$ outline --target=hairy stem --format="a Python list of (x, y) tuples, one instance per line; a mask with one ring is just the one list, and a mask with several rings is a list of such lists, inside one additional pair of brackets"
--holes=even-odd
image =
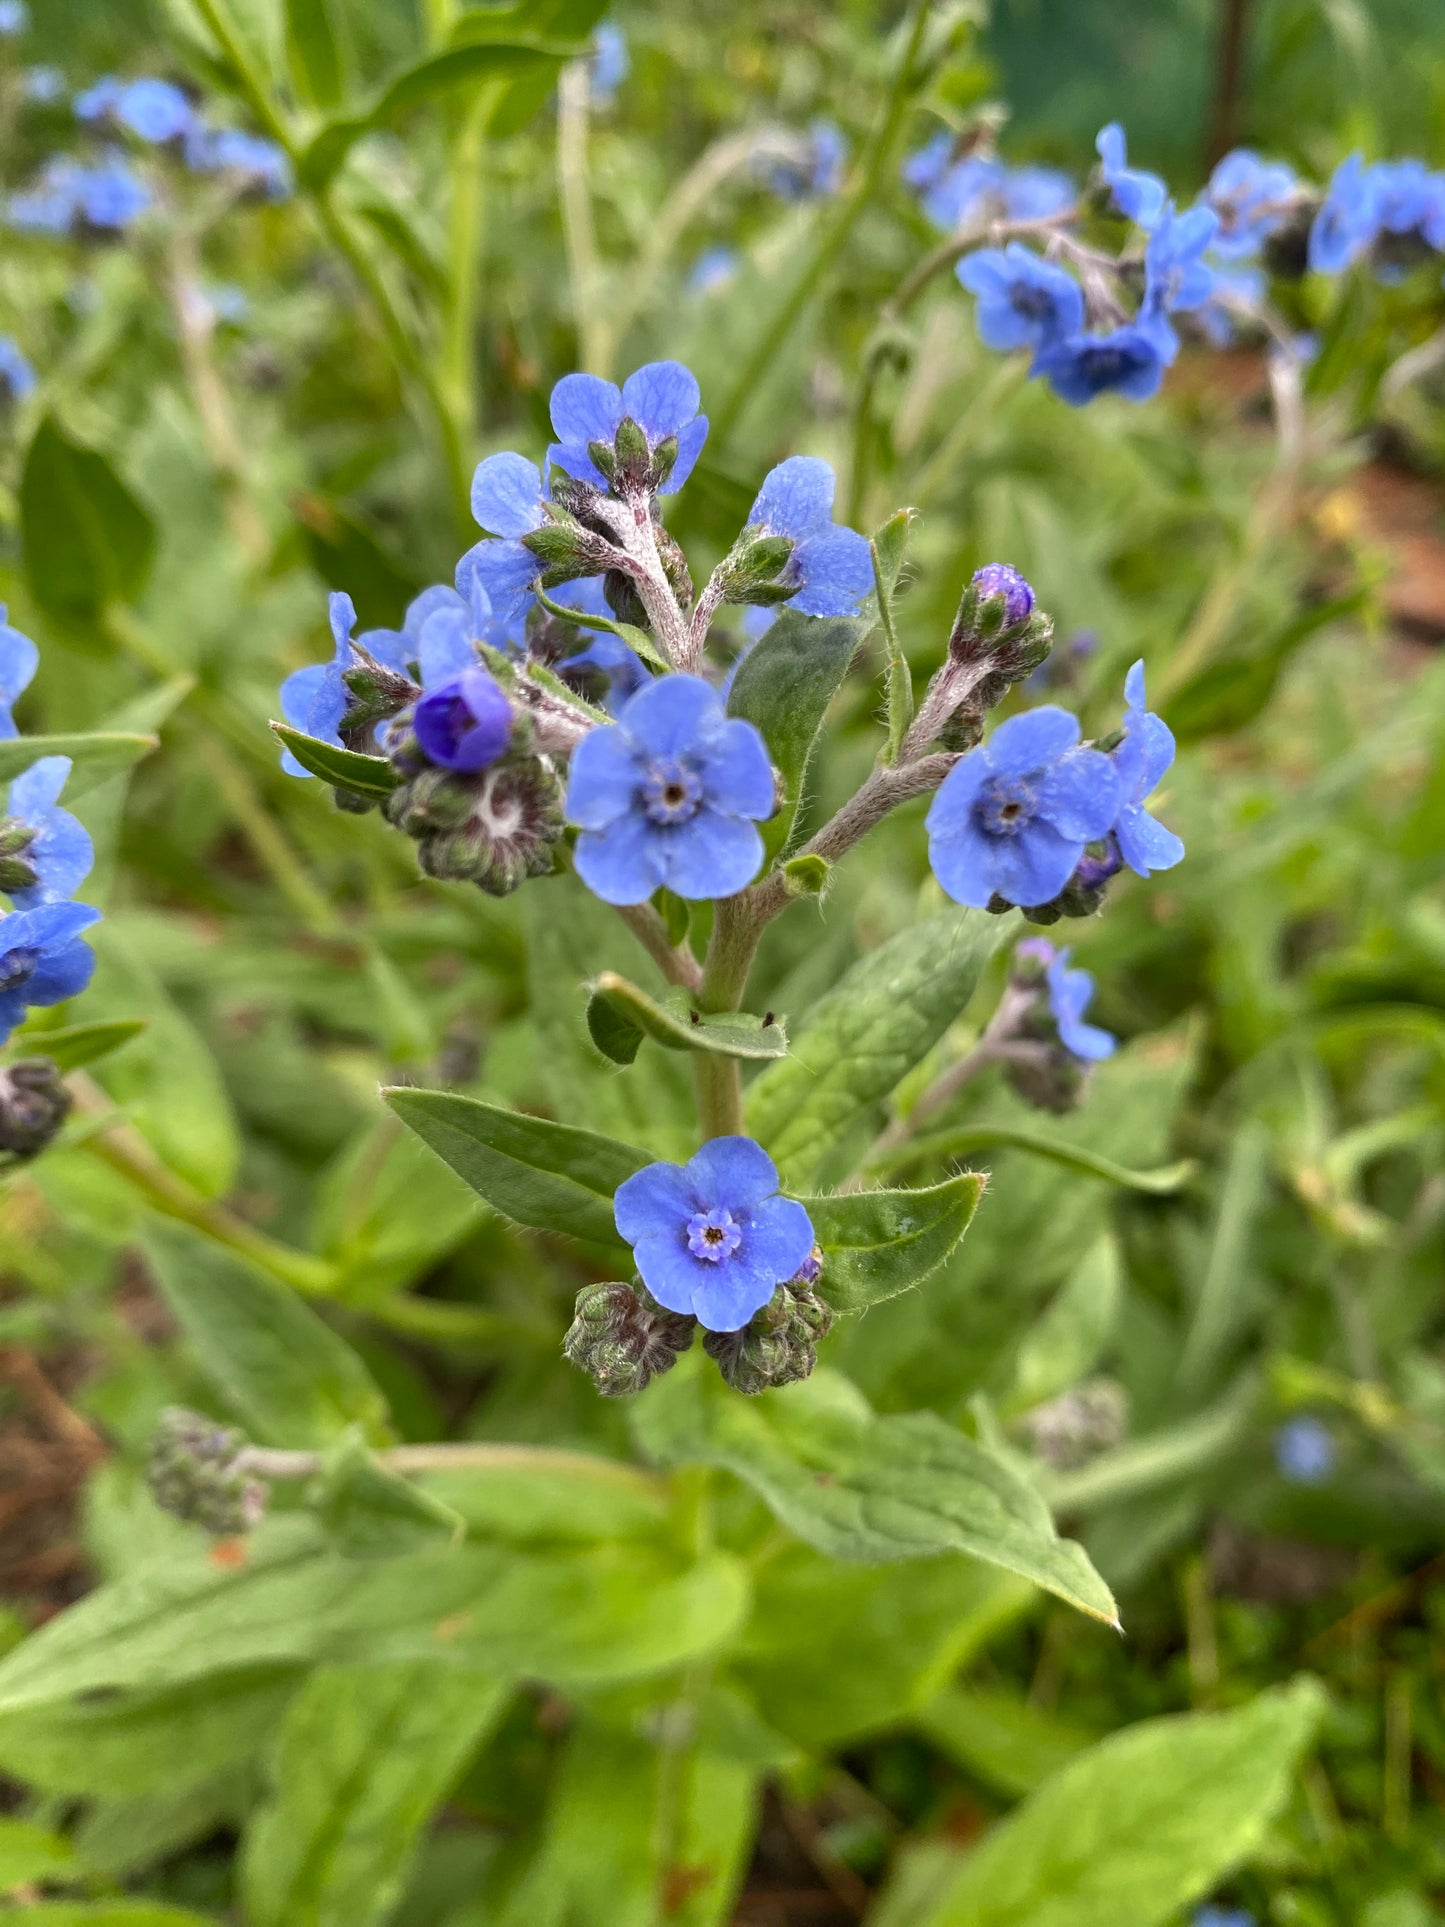
[(619, 915), (647, 951), (668, 982), (695, 993), (701, 986), (703, 971), (689, 948), (672, 944), (662, 919), (650, 903), (628, 906), (617, 906)]

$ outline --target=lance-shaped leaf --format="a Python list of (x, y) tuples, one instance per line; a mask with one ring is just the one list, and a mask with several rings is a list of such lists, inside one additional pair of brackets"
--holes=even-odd
[(824, 1256), (824, 1270), (815, 1292), (837, 1312), (861, 1312), (920, 1283), (945, 1262), (967, 1230), (987, 1181), (983, 1174), (967, 1173), (935, 1186), (916, 1190), (882, 1190), (802, 1198)]
[(674, 1051), (698, 1051), (746, 1060), (769, 1060), (787, 1055), (787, 1036), (783, 1020), (760, 1018), (749, 1012), (702, 1013), (681, 990), (658, 1001), (615, 972), (604, 972), (591, 986), (587, 1014), (588, 1029), (599, 1050), (617, 1064), (633, 1063), (644, 1037)]
[(822, 1369), (806, 1382), (744, 1401), (731, 1395), (689, 1358), (650, 1388), (633, 1409), (642, 1447), (664, 1463), (714, 1463), (731, 1471), (756, 1490), (783, 1524), (816, 1549), (835, 1559), (875, 1562), (961, 1551), (1017, 1574), (1111, 1625), (1119, 1623), (1114, 1598), (1080, 1546), (1059, 1536), (1040, 1493), (1016, 1467), (931, 1412), (877, 1417), (857, 1389), (839, 1375)]
[(71, 1071), (98, 1061), (116, 1051), (148, 1028), (148, 1019), (123, 1019), (82, 1024), (49, 1030), (24, 1028), (12, 1038), (12, 1051), (21, 1055), (33, 1052), (49, 1058), (62, 1071)]
[(856, 1121), (882, 1102), (906, 1074), (928, 1053), (968, 1003), (983, 967), (1008, 925), (1007, 920), (947, 912), (907, 929), (861, 959), (817, 1005), (793, 1039), (789, 1057), (759, 1075), (747, 1094), (746, 1111), (750, 1133), (766, 1146), (781, 1169), (805, 1181)]
[(334, 108), (342, 98), (345, 84), (343, 58), (327, 0), (286, 0), (285, 11), (287, 53), (293, 79), (303, 97), (315, 106), (325, 109)]
[(35, 600), (47, 610), (77, 623), (94, 618), (107, 603), (135, 601), (147, 581), (155, 549), (156, 533), (152, 517), (102, 452), (70, 438), (51, 416), (44, 417), (28, 449), (20, 485), (20, 517), (26, 574)]
[(339, 788), (372, 798), (383, 798), (396, 788), (401, 780), (398, 772), (388, 759), (345, 749), (310, 736), (283, 723), (272, 721), (270, 728), (305, 769)]
[(645, 1152), (589, 1131), (512, 1111), (458, 1095), (402, 1087), (382, 1093), (397, 1115), (498, 1212), (519, 1223), (602, 1243), (616, 1242), (612, 1200), (619, 1185), (651, 1161)]
[(803, 793), (809, 760), (828, 707), (843, 682), (851, 662), (870, 626), (866, 620), (851, 618), (815, 618), (785, 609), (737, 667), (728, 703), (729, 714), (752, 722), (761, 732), (785, 785), (785, 802), (777, 814), (761, 827), (769, 860), (788, 846)]
[(904, 1144), (867, 1168), (887, 1173), (932, 1160), (968, 1157), (993, 1149), (1018, 1149), (1082, 1174), (1151, 1195), (1168, 1195), (1184, 1187), (1198, 1167), (1193, 1158), (1143, 1170), (1131, 1168), (1071, 1140), (1044, 1131), (1011, 1125), (979, 1123), (925, 1134)]
[(98, 732), (86, 734), (66, 734), (19, 737), (0, 741), (0, 783), (7, 783), (44, 757), (63, 756), (70, 758), (73, 766), (66, 781), (63, 801), (70, 802), (142, 759), (158, 746), (155, 735), (124, 732)]

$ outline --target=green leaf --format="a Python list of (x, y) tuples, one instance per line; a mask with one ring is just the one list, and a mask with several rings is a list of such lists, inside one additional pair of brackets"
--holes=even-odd
[(358, 113), (331, 121), (315, 136), (298, 163), (298, 175), (303, 185), (318, 193), (328, 186), (359, 139), (389, 124), (399, 114), (463, 88), (473, 89), (492, 81), (512, 81), (533, 75), (551, 77), (566, 59), (586, 54), (586, 44), (518, 38), (513, 40), (486, 40), (459, 45), (431, 55), (399, 74), (369, 106)]
[(769, 860), (787, 849), (804, 790), (808, 764), (828, 706), (841, 687), (849, 667), (870, 626), (865, 619), (808, 617), (785, 608), (738, 666), (728, 703), (729, 714), (752, 722), (760, 730), (785, 784), (785, 801), (778, 813), (761, 827)]
[(915, 1721), (919, 1731), (971, 1774), (981, 1778), (1011, 1798), (1021, 1798), (1090, 1745), (1090, 1736), (1017, 1694), (1004, 1689), (969, 1685), (948, 1687), (924, 1707)]
[(420, 1833), (505, 1705), (508, 1687), (490, 1675), (432, 1661), (366, 1667), (324, 1666), (315, 1671), (292, 1702), (278, 1738), (271, 1798), (252, 1816), (240, 1852), (240, 1880), (246, 1919), (255, 1927), (372, 1927), (389, 1916), (401, 1892)]
[(675, 1051), (698, 1051), (744, 1060), (771, 1060), (787, 1054), (786, 1027), (782, 1020), (767, 1021), (749, 1012), (700, 1013), (685, 991), (677, 991), (658, 1001), (616, 973), (606, 971), (591, 984), (587, 1013), (589, 1031), (599, 1050), (618, 1064), (631, 1064), (644, 1036)]
[(1219, 1193), (1216, 1214), (1178, 1372), (1179, 1389), (1194, 1399), (1208, 1392), (1227, 1350), (1237, 1339), (1255, 1282), (1250, 1252), (1254, 1226), (1267, 1197), (1270, 1172), (1270, 1133), (1260, 1119), (1248, 1119), (1234, 1134)]
[(1021, 1410), (1047, 1400), (1074, 1385), (1094, 1368), (1113, 1332), (1122, 1294), (1122, 1273), (1118, 1246), (1112, 1235), (1105, 1235), (1088, 1251), (1043, 1314), (1026, 1333), (1018, 1353), (1011, 1404)]
[(179, 1323), (206, 1379), (256, 1441), (304, 1448), (328, 1445), (356, 1423), (374, 1437), (386, 1427), (386, 1403), (357, 1354), (285, 1285), (182, 1225), (156, 1221), (146, 1230), (145, 1243), (162, 1294)]
[(895, 764), (914, 711), (911, 669), (897, 634), (894, 600), (914, 510), (904, 509), (897, 512), (876, 534), (870, 543), (876, 598), (887, 657), (887, 696), (888, 742), (885, 761)]
[[(805, 1181), (852, 1126), (882, 1101), (940, 1039), (971, 998), (985, 963), (1001, 940), (1008, 920), (950, 911), (906, 929), (861, 959), (815, 1006), (793, 1041), (789, 1058), (761, 1073), (747, 1092), (746, 1113), (750, 1134), (764, 1144), (782, 1169)], [(777, 632), (777, 624), (764, 637), (759, 649)]]
[(1150, 1720), (1109, 1738), (1066, 1765), (976, 1846), (933, 1909), (916, 1916), (917, 1927), (1134, 1927), (1164, 1927), (1255, 1852), (1289, 1793), (1291, 1775), (1322, 1717), (1324, 1695), (1314, 1682), (1304, 1679), (1263, 1695), (1236, 1711)]
[(21, 1054), (35, 1051), (49, 1058), (63, 1071), (73, 1071), (106, 1057), (149, 1029), (149, 1019), (121, 1019), (61, 1027), (49, 1030), (24, 1027), (12, 1039), (12, 1047)]
[(634, 1407), (639, 1438), (647, 1451), (664, 1462), (722, 1465), (754, 1488), (787, 1527), (815, 1549), (842, 1560), (885, 1561), (960, 1551), (1015, 1573), (1111, 1625), (1118, 1625), (1115, 1602), (1080, 1546), (1058, 1537), (1042, 1497), (1014, 1467), (931, 1412), (880, 1418), (848, 1381), (825, 1369), (798, 1385), (745, 1401), (732, 1396), (689, 1358), (653, 1385)]
[(388, 759), (348, 750), (312, 737), (283, 723), (271, 721), (270, 728), (305, 769), (337, 787), (368, 797), (383, 798), (391, 793), (401, 781), (400, 775)]
[(465, 1537), (466, 1520), (437, 1496), (381, 1463), (367, 1447), (364, 1440), (354, 1428), (328, 1454), (311, 1504), (333, 1542), (351, 1558), (373, 1558), (406, 1551), (438, 1538), (453, 1542)]
[(967, 1230), (986, 1183), (984, 1175), (968, 1173), (927, 1189), (866, 1191), (801, 1199), (824, 1253), (824, 1270), (816, 1292), (837, 1312), (860, 1312), (919, 1284), (945, 1262)]
[(577, 1127), (556, 1123), (452, 1094), (401, 1087), (384, 1090), (383, 1095), (396, 1114), (495, 1209), (516, 1222), (545, 1230), (560, 1231), (597, 1243), (616, 1243), (612, 1200), (619, 1185), (652, 1160), (644, 1152)]
[(322, 109), (332, 108), (340, 102), (344, 91), (344, 72), (342, 56), (327, 0), (285, 0), (286, 45), (292, 76), (303, 99)]
[(1134, 1170), (1082, 1145), (1034, 1128), (983, 1124), (963, 1126), (922, 1135), (868, 1166), (880, 1172), (891, 1172), (931, 1160), (968, 1157), (991, 1149), (1016, 1148), (1091, 1177), (1151, 1195), (1168, 1195), (1181, 1189), (1197, 1170), (1196, 1160), (1188, 1159), (1147, 1170)]
[[(658, 673), (669, 673), (673, 667), (649, 633), (638, 627), (618, 620), (581, 611), (563, 601), (555, 600), (539, 586), (535, 591), (538, 603), (548, 612), (562, 620), (574, 622), (584, 621), (589, 629), (600, 629), (621, 639)], [(565, 597), (566, 585), (562, 585), (557, 594)]]
[(0, 1816), (0, 1897), (18, 1887), (50, 1880), (62, 1880), (75, 1872), (75, 1852), (65, 1838), (42, 1827), (17, 1819)]
[(26, 575), (33, 596), (42, 608), (75, 622), (94, 618), (109, 601), (135, 602), (149, 577), (157, 537), (151, 516), (102, 452), (68, 437), (52, 415), (43, 417), (27, 452), (20, 484), (20, 517)]
[(73, 766), (65, 784), (65, 800), (69, 803), (145, 757), (157, 747), (157, 737), (147, 734), (105, 732), (17, 737), (0, 742), (0, 782), (8, 782), (46, 756), (69, 756)]

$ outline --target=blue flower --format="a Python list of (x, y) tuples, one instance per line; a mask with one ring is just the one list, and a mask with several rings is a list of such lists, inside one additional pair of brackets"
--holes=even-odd
[(1268, 278), (1259, 267), (1227, 267), (1215, 266), (1213, 270), (1213, 288), (1209, 299), (1195, 311), (1196, 323), (1212, 346), (1222, 348), (1231, 344), (1237, 335), (1236, 318), (1229, 302), (1237, 302), (1250, 309), (1258, 309), (1268, 292)]
[(778, 579), (789, 591), (789, 605), (807, 614), (818, 616), (851, 616), (874, 585), (871, 554), (867, 540), (854, 531), (831, 522), (836, 479), (828, 463), (813, 457), (792, 457), (775, 467), (766, 478), (749, 514), (747, 528), (754, 536), (780, 536), (792, 541), (793, 549)]
[(506, 749), (512, 732), (512, 709), (504, 691), (490, 673), (475, 662), (452, 677), (427, 691), (414, 707), (413, 728), (422, 753), (433, 765), (457, 771), (474, 772), (496, 761)]
[(33, 188), (11, 197), (6, 212), (11, 225), (25, 231), (61, 234), (73, 231), (115, 232), (125, 228), (151, 205), (151, 192), (118, 157), (110, 157), (102, 166), (86, 168), (65, 157), (56, 157), (45, 166)]
[(0, 0), (0, 37), (14, 37), (24, 32), (29, 23), (28, 10), (23, 0)]
[(1193, 1917), (1192, 1927), (1258, 1927), (1256, 1917), (1246, 1910), (1209, 1904), (1198, 1909)]
[(1145, 292), (1139, 322), (1153, 331), (1165, 361), (1172, 361), (1178, 351), (1178, 341), (1166, 318), (1170, 312), (1196, 310), (1207, 303), (1215, 290), (1216, 272), (1202, 257), (1215, 237), (1220, 222), (1211, 207), (1197, 205), (1177, 215), (1170, 200), (1148, 240), (1145, 261)]
[(228, 173), (241, 190), (275, 202), (289, 198), (294, 188), (294, 176), (289, 158), (279, 143), (235, 129), (212, 129), (197, 121), (187, 135), (184, 152), (186, 163), (195, 173)]
[(45, 904), (0, 919), (0, 1043), (4, 1043), (29, 1008), (60, 1004), (85, 989), (94, 970), (94, 956), (88, 945), (80, 940), (80, 933), (100, 920), (101, 913), (93, 907), (66, 902)]
[[(350, 694), (342, 677), (353, 664), (351, 633), (357, 619), (351, 596), (337, 592), (329, 596), (328, 613), (335, 649), (332, 662), (322, 665), (309, 665), (288, 675), (280, 689), (280, 701), (285, 722), (308, 735), (340, 747), (340, 727), (350, 702)], [(409, 662), (404, 633), (382, 629), (365, 632), (356, 642), (386, 667), (407, 674)], [(310, 775), (287, 749), (281, 756), (282, 768), (291, 775)]]
[(1018, 570), (1007, 564), (990, 563), (975, 571), (970, 585), (982, 600), (1000, 595), (1004, 601), (1004, 621), (1009, 628), (1026, 620), (1034, 608), (1035, 596), (1031, 586)]
[(1075, 333), (1038, 350), (1030, 374), (1045, 377), (1056, 394), (1071, 405), (1082, 406), (1106, 392), (1117, 392), (1130, 400), (1141, 401), (1151, 398), (1161, 386), (1166, 359), (1156, 329), (1144, 324), (1125, 324), (1105, 333)]
[(58, 798), (71, 769), (71, 760), (63, 755), (42, 758), (10, 783), (6, 821), (27, 825), (34, 834), (22, 853), (38, 880), (32, 885), (9, 893), (16, 908), (25, 911), (71, 898), (92, 868), (94, 854), (91, 838), (76, 818), (58, 805)]
[(113, 116), (126, 83), (114, 76), (103, 76), (76, 96), (73, 105), (75, 117), (85, 123), (92, 124)]
[(547, 490), (540, 469), (518, 453), (504, 452), (485, 459), (475, 470), (470, 497), (475, 521), (494, 538), (478, 543), (463, 556), (456, 569), (456, 589), (465, 596), (473, 579), (479, 581), (499, 621), (515, 621), (528, 605), (545, 566), (520, 539), (549, 522)]
[(919, 193), (924, 212), (938, 228), (950, 232), (991, 219), (1038, 220), (1064, 214), (1076, 201), (1076, 185), (1066, 173), (1044, 167), (1008, 167), (995, 158), (972, 154), (956, 157), (953, 137), (941, 132), (905, 162), (902, 177)]
[(694, 263), (687, 277), (687, 289), (691, 294), (700, 296), (709, 294), (732, 280), (737, 271), (738, 257), (735, 250), (723, 244), (716, 244), (703, 250)]
[(766, 179), (773, 193), (782, 201), (797, 201), (809, 195), (822, 198), (836, 194), (840, 188), (849, 150), (847, 138), (834, 122), (820, 117), (812, 123), (809, 133), (806, 161), (778, 158), (769, 163)]
[(602, 21), (593, 34), (592, 52), (588, 68), (588, 94), (593, 106), (606, 106), (612, 103), (618, 90), (630, 73), (631, 65), (625, 34), (617, 24), (611, 21)]
[(1212, 249), (1221, 259), (1236, 259), (1256, 254), (1265, 241), (1282, 226), (1298, 193), (1298, 183), (1288, 165), (1267, 162), (1251, 149), (1237, 148), (1226, 155), (1214, 167), (1202, 198), (1218, 217), (1219, 226)]
[(185, 137), (196, 123), (195, 109), (184, 91), (172, 83), (156, 78), (146, 77), (124, 82), (107, 77), (76, 97), (74, 106), (77, 117), (86, 122), (106, 121), (125, 127), (141, 139), (154, 144), (165, 144)]
[(1086, 319), (1082, 290), (1073, 276), (1014, 241), (1002, 249), (984, 249), (966, 256), (956, 266), (959, 282), (977, 297), (977, 324), (981, 340), (991, 349), (1004, 352), (1025, 347), (1037, 349), (1081, 330)]
[(1104, 179), (1112, 191), (1115, 205), (1141, 228), (1152, 229), (1162, 215), (1167, 197), (1167, 185), (1152, 173), (1128, 168), (1126, 138), (1122, 126), (1115, 121), (1102, 129), (1097, 137), (1096, 146)]
[(1140, 660), (1129, 670), (1125, 684), (1126, 710), (1123, 739), (1111, 754), (1120, 779), (1120, 806), (1111, 826), (1124, 862), (1140, 876), (1174, 867), (1185, 856), (1183, 841), (1153, 818), (1142, 805), (1175, 760), (1175, 740), (1163, 719), (1146, 710), (1144, 663)]
[(63, 72), (54, 66), (41, 65), (27, 69), (23, 76), (24, 97), (30, 102), (40, 105), (51, 105), (62, 99), (67, 92), (67, 85)]
[(1335, 1469), (1338, 1455), (1333, 1435), (1319, 1419), (1306, 1415), (1292, 1418), (1277, 1430), (1274, 1441), (1276, 1463), (1282, 1476), (1291, 1483), (1317, 1486), (1327, 1481)]
[(605, 632), (596, 636), (588, 646), (558, 663), (559, 673), (593, 670), (606, 677), (607, 687), (601, 704), (611, 716), (619, 715), (631, 697), (650, 681), (649, 673), (639, 656), (619, 637)]
[(779, 1176), (772, 1161), (758, 1144), (743, 1135), (710, 1139), (685, 1165), (654, 1162), (624, 1182), (616, 1193), (614, 1210), (618, 1232), (633, 1248), (638, 1271), (652, 1295), (669, 1311), (693, 1315), (708, 1331), (740, 1330), (807, 1261), (815, 1242), (812, 1224), (803, 1205), (779, 1195)]
[(958, 903), (984, 909), (995, 895), (1024, 907), (1046, 904), (1064, 888), (1082, 856), (1085, 844), (1108, 833), (1119, 808), (1119, 777), (1110, 758), (1081, 744), (1077, 719), (1059, 707), (1046, 705), (1004, 721), (986, 743), (967, 752), (950, 772), (933, 801), (926, 820), (932, 868), (945, 891)]
[(552, 390), (549, 412), (558, 441), (547, 449), (548, 463), (599, 489), (606, 490), (609, 484), (591, 457), (590, 444), (601, 443), (611, 448), (623, 419), (630, 419), (643, 431), (654, 459), (662, 443), (675, 439), (677, 451), (672, 466), (656, 492), (674, 494), (687, 480), (706, 440), (709, 420), (699, 413), (700, 391), (694, 375), (678, 362), (666, 361), (647, 364), (633, 373), (621, 387), (595, 376), (577, 373), (563, 377)]
[(1366, 168), (1360, 155), (1356, 152), (1338, 167), (1312, 224), (1308, 246), (1308, 265), (1315, 272), (1334, 273), (1342, 271), (1370, 245), (1378, 230), (1375, 172)]
[(1002, 190), (1006, 217), (1013, 220), (1039, 220), (1061, 215), (1073, 208), (1078, 198), (1075, 181), (1063, 171), (1037, 166), (1007, 168)]
[(747, 887), (762, 864), (763, 843), (754, 823), (774, 813), (775, 791), (771, 763), (761, 735), (751, 723), (726, 717), (717, 693), (699, 677), (672, 674), (648, 683), (623, 709), (616, 724), (592, 729), (573, 753), (566, 805), (567, 818), (582, 830), (575, 851), (576, 871), (603, 901), (623, 906), (643, 902), (661, 885), (692, 901), (730, 896)]
[(8, 623), (6, 605), (0, 603), (0, 740), (14, 739), (19, 733), (12, 714), (13, 705), (30, 683), (38, 666), (39, 652), (31, 640)]
[(37, 384), (33, 368), (15, 342), (9, 336), (0, 336), (0, 388), (11, 402), (22, 400), (34, 390)]
[[(1433, 173), (1417, 160), (1409, 159), (1377, 164), (1371, 171), (1377, 236), (1389, 236), (1398, 241), (1437, 249), (1445, 247), (1445, 173)], [(1399, 282), (1414, 264), (1414, 248), (1378, 248), (1374, 265), (1377, 278), (1387, 282)]]
[(1093, 996), (1094, 986), (1092, 975), (1083, 969), (1069, 967), (1072, 949), (1057, 950), (1046, 939), (1030, 939), (1018, 945), (1019, 954), (1031, 957), (1044, 966), (1045, 984), (1050, 1012), (1063, 1047), (1078, 1059), (1097, 1062), (1113, 1054), (1117, 1040), (1107, 1031), (1083, 1021), (1083, 1014)]

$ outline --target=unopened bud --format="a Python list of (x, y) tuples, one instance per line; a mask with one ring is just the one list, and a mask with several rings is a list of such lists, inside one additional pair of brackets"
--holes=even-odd
[(717, 1363), (726, 1384), (748, 1396), (810, 1377), (816, 1363), (816, 1345), (831, 1330), (832, 1311), (811, 1289), (821, 1272), (821, 1253), (815, 1249), (793, 1280), (777, 1288), (769, 1302), (739, 1332), (705, 1332), (703, 1347)]
[(1035, 602), (1034, 592), (1023, 576), (1011, 566), (1003, 563), (989, 563), (975, 572), (971, 584), (979, 600), (980, 606), (997, 598), (1003, 599), (1002, 626), (1012, 627), (1025, 621), (1032, 612)]
[(33, 887), (39, 880), (38, 874), (28, 857), (37, 833), (34, 826), (14, 818), (0, 819), (0, 890), (7, 894)]
[(603, 1396), (618, 1397), (640, 1392), (654, 1378), (671, 1369), (679, 1356), (691, 1346), (698, 1325), (693, 1317), (665, 1310), (637, 1278), (632, 1284), (604, 1283), (585, 1287), (577, 1296), (574, 1319), (564, 1340), (563, 1355), (591, 1377)]
[(548, 759), (511, 752), (502, 760), (475, 772), (427, 768), (391, 793), (383, 808), (388, 820), (417, 841), (419, 863), (425, 873), (442, 880), (471, 881), (493, 896), (507, 896), (529, 877), (549, 872), (564, 828), (561, 785)]
[(71, 1107), (71, 1098), (64, 1085), (58, 1067), (48, 1058), (38, 1057), (16, 1061), (0, 1070), (0, 1151), (22, 1159), (35, 1156), (55, 1138)]
[(188, 1410), (172, 1408), (163, 1411), (153, 1443), (147, 1473), (147, 1485), (156, 1504), (163, 1510), (218, 1537), (232, 1537), (251, 1531), (264, 1514), (269, 1496), (267, 1485), (247, 1472), (242, 1458), (249, 1444), (244, 1434)]
[(1120, 1443), (1127, 1430), (1129, 1411), (1127, 1392), (1113, 1380), (1099, 1379), (1086, 1382), (1027, 1412), (1021, 1423), (1037, 1455), (1048, 1465), (1059, 1470), (1076, 1469)]
[(814, 897), (820, 898), (825, 894), (831, 877), (832, 865), (822, 855), (804, 854), (786, 860), (782, 866), (783, 887), (790, 898)]

